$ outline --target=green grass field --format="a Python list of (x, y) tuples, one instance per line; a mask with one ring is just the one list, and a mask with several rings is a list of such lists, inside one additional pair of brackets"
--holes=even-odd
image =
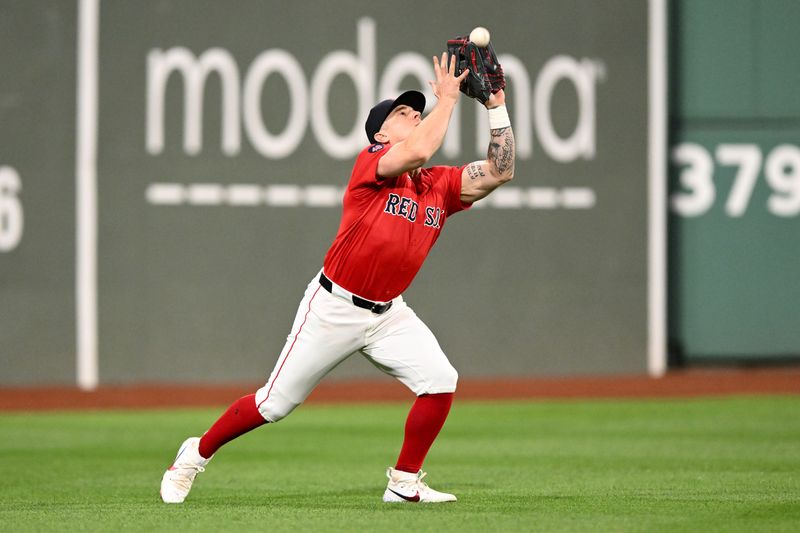
[(158, 495), (160, 477), (182, 440), (207, 428), (221, 410), (121, 411), (0, 415), (0, 531), (179, 531), (504, 531), (798, 531), (800, 527), (800, 396), (723, 398), (694, 400), (578, 401), (511, 403), (457, 403), (425, 466), (431, 486), (458, 494), (458, 503), (435, 505), (386, 505), (379, 500), (385, 487), (384, 470), (397, 456), (407, 405), (305, 405), (283, 422), (258, 429), (223, 448), (197, 482), (184, 505), (162, 505)]

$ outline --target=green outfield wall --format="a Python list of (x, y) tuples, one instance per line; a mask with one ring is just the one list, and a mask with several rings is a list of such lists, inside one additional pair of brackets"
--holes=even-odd
[(76, 371), (75, 271), (76, 259), (75, 221), (76, 41), (77, 4), (73, 2), (16, 2), (2, 1), (0, 9), (0, 384), (57, 382), (74, 383)]
[[(406, 2), (140, 1), (0, 1), (0, 385), (156, 382), (259, 382), (266, 379), (285, 340), (306, 284), (317, 273), (339, 223), (341, 194), (357, 152), (365, 145), (362, 123), (375, 101), (411, 88), (430, 92), (431, 56), (443, 52), (446, 40), (481, 24), (489, 28), (509, 81), (508, 104), (517, 138), (516, 179), (468, 212), (453, 217), (405, 299), (432, 329), (462, 376), (538, 375), (659, 372), (658, 354), (653, 364), (652, 304), (650, 179), (652, 175), (651, 9), (658, 1), (512, 0), (488, 9), (483, 3)], [(449, 135), (433, 164), (462, 164), (485, 157), (488, 134), (485, 112), (465, 97), (456, 110)], [(377, 371), (358, 356), (334, 371), (334, 377), (376, 376)]]
[(796, 31), (800, 16), (800, 2), (789, 0), (680, 0), (671, 4), (671, 176), (669, 251), (669, 336), (674, 353), (688, 362), (740, 359), (754, 361), (800, 357), (800, 96), (800, 34)]

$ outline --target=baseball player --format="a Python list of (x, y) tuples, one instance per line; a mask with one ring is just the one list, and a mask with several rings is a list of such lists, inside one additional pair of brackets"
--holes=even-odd
[(417, 91), (406, 91), (394, 100), (384, 100), (371, 109), (365, 125), (370, 145), (358, 154), (344, 197), (341, 224), (320, 271), (308, 284), (286, 343), (265, 386), (233, 403), (202, 437), (187, 438), (161, 481), (161, 497), (165, 503), (182, 503), (186, 497), (198, 472), (202, 472), (217, 450), (227, 442), (264, 424), (278, 422), (293, 411), (329, 371), (355, 352), (362, 353), (386, 373), (398, 379), (417, 396), (407, 418), (403, 443), (395, 466), (387, 469), (388, 485), (383, 496), (383, 502), (455, 502), (456, 496), (431, 489), (423, 480), (422, 463), (449, 414), (458, 376), (431, 332), (400, 295), (409, 286), (449, 217), (467, 208), (513, 177), (515, 146), (502, 88), (495, 87), (486, 97), (491, 137), (487, 158), (458, 167), (440, 166), (422, 168), (440, 148), (469, 70), (457, 74), (455, 55), (432, 59), (436, 80), (429, 82), (438, 103), (424, 119), (425, 96)]

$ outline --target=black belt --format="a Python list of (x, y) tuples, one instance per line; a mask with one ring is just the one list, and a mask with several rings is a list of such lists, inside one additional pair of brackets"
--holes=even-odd
[[(384, 303), (378, 303), (367, 300), (352, 294), (352, 303), (357, 307), (369, 310), (373, 313), (380, 315), (387, 311), (391, 308), (393, 302), (391, 301)], [(329, 292), (333, 293), (333, 282), (325, 276), (324, 273), (320, 273), (319, 284)]]

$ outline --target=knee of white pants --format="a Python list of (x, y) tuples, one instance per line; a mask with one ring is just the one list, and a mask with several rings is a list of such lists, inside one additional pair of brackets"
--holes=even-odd
[(455, 392), (458, 379), (458, 373), (452, 365), (442, 365), (433, 372), (431, 374), (424, 388), (421, 392), (417, 392), (417, 395), (424, 394), (450, 393)]
[(257, 407), (261, 415), (268, 421), (274, 423), (279, 421), (289, 415), (299, 404), (298, 402), (293, 402), (288, 399), (275, 390), (269, 390), (266, 386), (259, 389), (256, 393), (256, 401)]

